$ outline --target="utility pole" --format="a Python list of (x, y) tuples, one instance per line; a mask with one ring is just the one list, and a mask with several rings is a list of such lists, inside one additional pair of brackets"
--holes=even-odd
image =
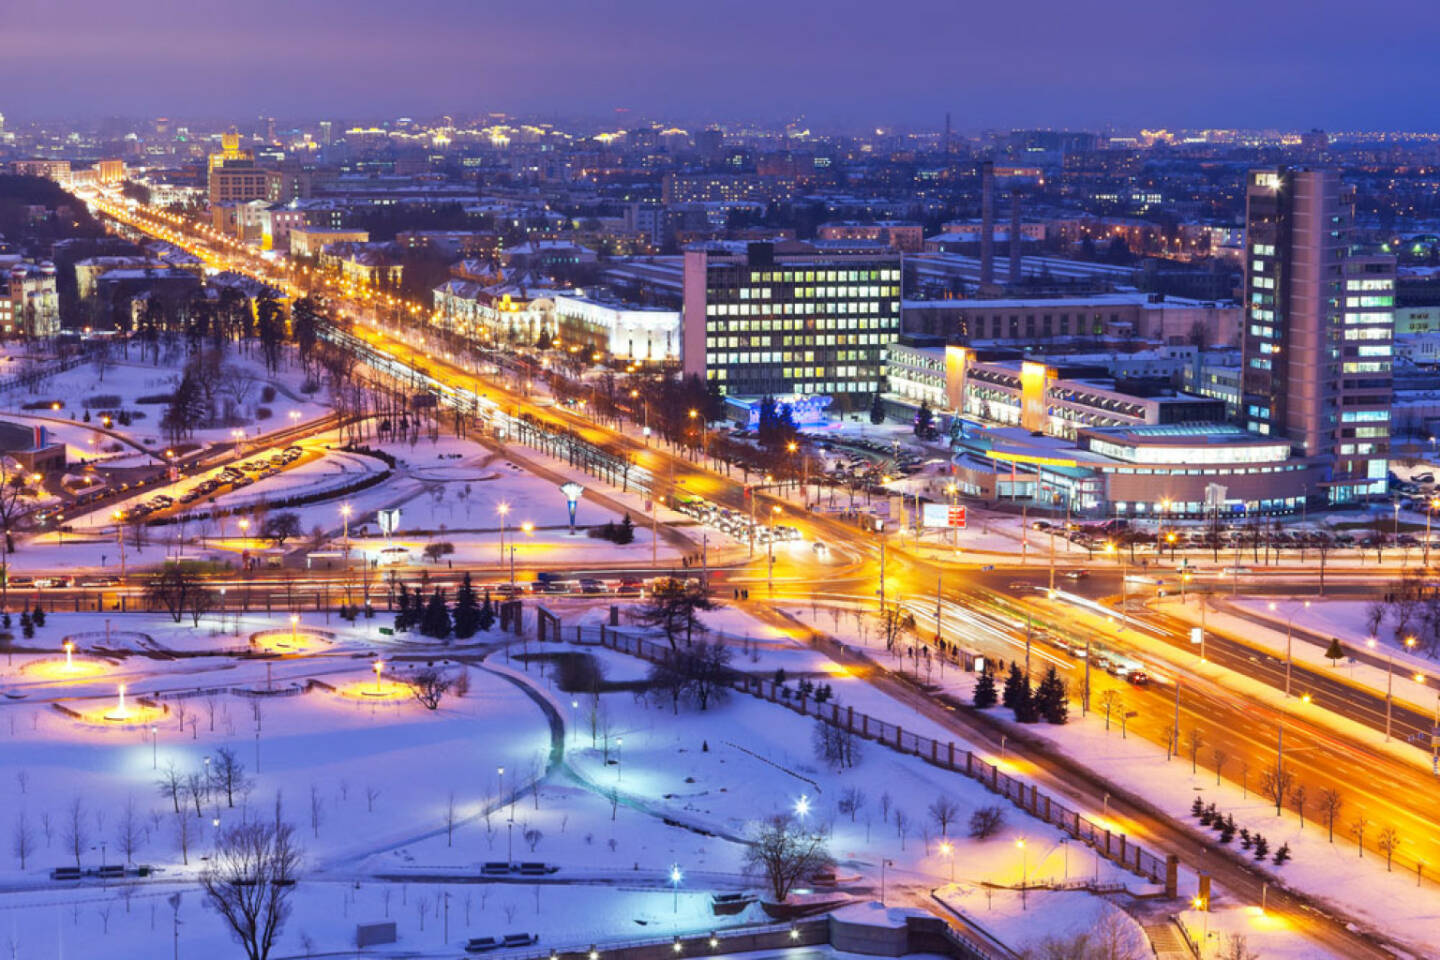
[(883, 521), (876, 521), (880, 537), (880, 584), (879, 588), (880, 610), (883, 617), (886, 607), (886, 593), (885, 589), (886, 567), (886, 547)]
[(1174, 718), (1173, 723), (1173, 753), (1178, 756), (1180, 740), (1180, 702), (1181, 682), (1177, 677), (1175, 685)]
[(1091, 639), (1087, 635), (1086, 642), (1086, 654), (1084, 668), (1084, 683), (1082, 701), (1082, 716), (1088, 713), (1090, 703), (1091, 687), (1090, 674), (1091, 652)]

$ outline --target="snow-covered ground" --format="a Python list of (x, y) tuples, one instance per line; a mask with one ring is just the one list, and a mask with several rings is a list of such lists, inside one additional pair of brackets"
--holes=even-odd
[[(110, 957), (149, 959), (170, 948), (173, 916), (165, 898), (179, 890), (182, 952), (226, 955), (230, 947), (213, 912), (203, 909), (192, 879), (214, 841), (213, 821), (272, 814), (278, 802), (305, 848), (306, 870), (278, 952), (344, 950), (357, 922), (393, 918), (407, 950), (442, 949), (448, 904), (450, 950), (466, 937), (538, 931), (545, 947), (713, 929), (732, 921), (710, 915), (708, 893), (755, 886), (742, 875), (743, 837), (756, 817), (806, 806), (806, 821), (827, 832), (843, 882), (875, 884), (881, 859), (890, 859), (891, 898), (919, 900), (952, 874), (965, 883), (1061, 880), (1069, 872), (1136, 884), (1134, 877), (1060, 843), (1060, 834), (1006, 806), (1006, 827), (984, 842), (961, 836), (971, 810), (998, 802), (975, 782), (867, 743), (855, 768), (837, 772), (815, 759), (812, 719), (739, 694), (704, 711), (638, 699), (627, 686), (601, 687), (592, 738), (590, 694), (556, 689), (556, 662), (525, 659), (520, 648), (466, 668), (470, 690), (429, 712), (413, 700), (368, 696), (413, 667), (401, 659), (416, 640), (380, 635), (381, 620), (351, 626), (307, 614), (297, 639), (310, 655), (263, 663), (219, 655), (267, 627), (286, 639), (287, 619), (208, 617), (198, 629), (155, 616), (112, 617), (107, 648), (105, 617), (52, 615), (33, 643), (56, 647), (55, 654), (15, 656), (0, 674), (0, 737), (9, 737), (0, 797), (14, 831), (23, 811), (35, 850), (24, 871), (13, 856), (0, 867), (10, 937), (22, 957), (103, 941)], [(234, 750), (255, 782), (230, 805), (214, 792), (178, 816), (155, 784), (172, 762), (181, 772), (200, 771), (221, 747)], [(82, 865), (122, 861), (124, 823), (137, 823), (134, 861), (159, 868), (152, 879), (64, 889), (48, 879), (48, 868), (72, 862), (70, 812), (78, 801)], [(561, 885), (468, 883), (482, 861), (514, 858), (551, 862)], [(644, 676), (644, 664), (611, 651), (546, 645), (545, 654), (590, 654), (612, 684)], [(856, 678), (835, 675), (840, 701), (883, 715), (882, 697)], [(947, 857), (926, 806), (943, 795), (959, 807)], [(563, 764), (545, 773), (553, 733), (534, 696), (546, 701), (562, 726)], [(159, 695), (153, 738), (147, 715), (114, 721), (121, 682), (131, 711)], [(867, 795), (853, 820), (836, 807), (847, 786)], [(78, 675), (64, 673), (60, 639), (75, 637)], [(309, 693), (246, 697), (226, 690), (300, 689), (311, 680)], [(99, 656), (96, 647), (181, 657)], [(387, 662), (377, 682), (367, 655), (378, 652)], [(48, 706), (58, 695), (82, 720)], [(674, 865), (682, 871), (678, 897), (668, 878)], [(1014, 841), (1022, 836), (1029, 851), (1022, 865)]]

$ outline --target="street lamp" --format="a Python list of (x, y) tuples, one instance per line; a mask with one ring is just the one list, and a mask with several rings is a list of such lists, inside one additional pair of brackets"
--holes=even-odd
[(352, 511), (350, 504), (341, 504), (340, 511), (342, 518), (344, 533), (344, 554), (348, 561), (349, 546), (348, 533), (348, 519)]
[(803, 823), (804, 819), (809, 814), (811, 807), (810, 801), (807, 795), (802, 794), (797, 800), (794, 806), (795, 813)]
[(376, 687), (377, 693), (382, 691), (381, 678), (384, 667), (384, 661), (377, 659), (372, 668), (376, 677)]
[[(1286, 698), (1291, 695), (1292, 658), (1291, 653), (1293, 634), (1293, 610), (1287, 614), (1287, 634), (1286, 657), (1285, 692)], [(1272, 612), (1277, 611), (1275, 602), (1269, 602), (1268, 609)], [(1304, 608), (1308, 610), (1311, 604), (1310, 600), (1304, 600)]]
[(953, 885), (955, 881), (954, 852), (954, 845), (948, 841), (943, 841), (940, 845), (939, 852), (949, 860), (950, 872), (950, 881)]
[(581, 485), (572, 481), (560, 485), (560, 490), (566, 499), (569, 519), (569, 531), (572, 536), (575, 531), (576, 508), (579, 500), (583, 494), (585, 488)]
[(509, 504), (502, 500), (496, 507), (496, 511), (500, 518), (500, 558), (503, 565), (505, 557), (505, 521), (510, 509)]
[(672, 884), (673, 896), (673, 912), (678, 914), (678, 886), (683, 878), (683, 874), (677, 864), (672, 864), (669, 877)]
[(1022, 880), (1021, 884), (1022, 900), (1022, 911), (1027, 909), (1026, 901), (1027, 891), (1028, 867), (1028, 853), (1024, 837), (1016, 839), (1016, 846), (1021, 851), (1022, 857)]
[(772, 505), (770, 529), (770, 535), (768, 539), (768, 553), (767, 578), (769, 591), (773, 594), (773, 575), (775, 560), (774, 550), (775, 534), (775, 520), (781, 512), (779, 505)]

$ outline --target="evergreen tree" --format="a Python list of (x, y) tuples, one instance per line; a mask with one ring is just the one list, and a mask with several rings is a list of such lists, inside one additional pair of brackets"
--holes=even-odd
[(479, 625), (480, 610), (472, 584), (470, 575), (467, 570), (457, 593), (453, 617), (454, 634), (457, 638), (468, 639), (474, 635)]
[(44, 627), (46, 620), (46, 614), (37, 600), (32, 613), (32, 620), (36, 627)]
[(21, 615), (21, 627), (24, 638), (29, 639), (34, 637), (34, 626), (28, 611), (23, 611)]
[(635, 530), (634, 524), (628, 513), (625, 513), (619, 526), (613, 542), (620, 546), (634, 542)]
[(477, 623), (481, 631), (488, 632), (493, 626), (496, 619), (496, 615), (488, 589), (484, 592), (483, 602), (479, 610)]
[(1337, 665), (1339, 660), (1344, 658), (1345, 654), (1342, 646), (1337, 636), (1332, 638), (1324, 654), (1325, 657), (1331, 660), (1333, 668)]
[(452, 631), (452, 625), (450, 613), (441, 589), (437, 588), (431, 596), (424, 609), (423, 618), (420, 625), (420, 631), (423, 635), (434, 638), (441, 639), (448, 637)]
[(1017, 722), (1024, 723), (1035, 723), (1039, 718), (1038, 708), (1028, 675), (1023, 675), (1015, 699), (1014, 715)]
[(397, 633), (410, 630), (410, 595), (407, 588), (401, 583), (399, 590), (395, 615), (394, 629)]
[(1007, 675), (1003, 689), (1002, 702), (1003, 706), (1012, 710), (1016, 709), (1021, 695), (1022, 688), (1026, 686), (1024, 677), (1017, 664), (1012, 664)]
[(976, 708), (982, 709), (993, 707), (997, 701), (996, 685), (994, 675), (989, 669), (985, 669), (977, 680), (974, 692), (973, 703)]
[(884, 423), (885, 419), (885, 415), (884, 404), (881, 395), (877, 392), (873, 397), (869, 415), (870, 421), (873, 425), (879, 425)]
[(1050, 666), (1036, 691), (1035, 702), (1036, 710), (1049, 724), (1064, 724), (1068, 718), (1068, 705), (1066, 684), (1059, 676), (1055, 666)]

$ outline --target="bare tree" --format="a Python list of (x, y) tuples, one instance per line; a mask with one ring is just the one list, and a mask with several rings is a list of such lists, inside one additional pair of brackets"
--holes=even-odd
[(180, 813), (180, 802), (184, 792), (184, 778), (175, 765), (174, 760), (168, 760), (166, 765), (160, 770), (160, 776), (156, 782), (161, 796), (171, 800), (176, 814)]
[(188, 866), (188, 851), (191, 840), (192, 820), (186, 812), (177, 810), (174, 816), (175, 823), (176, 839), (182, 854), (182, 863)]
[(27, 865), (27, 860), (34, 853), (35, 839), (34, 832), (29, 823), (28, 816), (22, 809), (17, 815), (12, 835), (12, 851), (19, 861), (20, 869), (24, 871)]
[(851, 786), (844, 789), (837, 804), (839, 812), (843, 814), (848, 814), (853, 824), (858, 813), (865, 805), (866, 797), (863, 791), (856, 787)]
[(1246, 937), (1242, 934), (1232, 934), (1224, 938), (1224, 942), (1217, 960), (1259, 960), (1260, 955), (1249, 950)]
[(217, 838), (215, 855), (200, 876), (201, 883), (212, 905), (225, 921), (233, 936), (244, 948), (247, 960), (266, 960), (291, 911), (290, 901), (300, 861), (300, 851), (293, 845), (292, 830), (288, 825), (249, 821), (229, 828)]
[(89, 844), (89, 836), (85, 821), (83, 799), (76, 795), (66, 809), (62, 839), (74, 857), (76, 867), (81, 866), (81, 853)]
[(969, 837), (976, 839), (986, 839), (996, 834), (1003, 827), (1005, 820), (1005, 814), (1002, 807), (995, 805), (990, 805), (973, 810), (969, 822)]
[(817, 719), (813, 731), (814, 748), (817, 758), (838, 771), (858, 765), (860, 754), (859, 739), (849, 731)]
[(224, 791), (229, 809), (234, 807), (234, 795), (238, 792), (243, 794), (249, 785), (249, 781), (245, 774), (245, 767), (239, 760), (235, 751), (228, 747), (221, 747), (216, 752), (212, 771), (217, 789)]
[(910, 827), (910, 818), (907, 812), (902, 808), (897, 807), (894, 811), (894, 817), (893, 817), (902, 851), (905, 849), (905, 843)]
[(948, 837), (948, 827), (959, 816), (959, 809), (955, 802), (946, 796), (942, 795), (929, 805), (928, 812), (930, 817), (941, 830), (943, 837)]
[(202, 803), (206, 796), (208, 785), (203, 774), (197, 770), (186, 775), (184, 790), (186, 796), (190, 798), (194, 806), (197, 819), (202, 816)]
[(313, 836), (318, 838), (318, 831), (323, 818), (323, 803), (318, 788), (312, 783), (310, 789), (310, 819)]
[(380, 790), (373, 785), (367, 784), (365, 788), (365, 795), (367, 806), (367, 813), (373, 813), (374, 802), (380, 794)]
[(453, 680), (445, 672), (433, 667), (426, 667), (415, 672), (408, 681), (413, 695), (417, 701), (430, 710), (436, 710), (443, 697), (453, 685)]
[(127, 799), (120, 818), (116, 826), (116, 840), (118, 848), (124, 853), (127, 863), (133, 862), (133, 857), (141, 842), (143, 829), (136, 809), (133, 795), (129, 795)]
[(1334, 828), (1340, 816), (1344, 803), (1343, 797), (1338, 790), (1329, 787), (1321, 789), (1320, 800), (1320, 808), (1327, 825), (1329, 842), (1333, 843)]
[(543, 832), (537, 828), (527, 828), (523, 833), (523, 838), (531, 852), (534, 853), (539, 842), (543, 839)]
[(1351, 825), (1351, 834), (1357, 839), (1357, 844), (1358, 856), (1363, 858), (1363, 844), (1365, 833), (1370, 822), (1368, 818), (1362, 813), (1356, 816)]
[(199, 576), (180, 563), (167, 565), (160, 573), (154, 575), (146, 586), (145, 595), (151, 606), (165, 609), (175, 623), (180, 623), (189, 607), (192, 592), (198, 589), (204, 589)]
[(1118, 691), (1111, 689), (1106, 689), (1101, 693), (1100, 703), (1105, 715), (1105, 729), (1109, 731), (1112, 714), (1118, 714), (1123, 712), (1123, 705)]
[(1192, 774), (1198, 773), (1198, 752), (1205, 742), (1202, 733), (1198, 727), (1191, 727), (1186, 734), (1186, 742), (1192, 761)]
[(746, 852), (746, 865), (749, 870), (762, 876), (775, 902), (784, 902), (795, 885), (810, 876), (831, 866), (833, 862), (823, 841), (817, 834), (806, 829), (787, 814), (777, 814), (756, 823), (751, 830), (751, 843)]
[(1377, 837), (1377, 847), (1386, 857), (1387, 872), (1391, 871), (1393, 854), (1399, 844), (1399, 838), (1398, 831), (1392, 826), (1385, 826)]
[(1212, 748), (1211, 753), (1216, 779), (1216, 785), (1220, 786), (1223, 767), (1228, 759), (1228, 753), (1222, 748), (1217, 746)]
[(1305, 821), (1306, 805), (1308, 795), (1306, 787), (1302, 784), (1298, 784), (1290, 790), (1290, 799), (1298, 814), (1301, 828), (1303, 830)]
[(1288, 795), (1294, 780), (1294, 775), (1277, 760), (1276, 765), (1263, 771), (1261, 781), (1261, 795), (1274, 802), (1276, 815), (1281, 816), (1284, 800)]
[(218, 604), (218, 593), (202, 585), (197, 585), (188, 592), (186, 602), (192, 621), (193, 626), (198, 627), (203, 616), (215, 608)]

